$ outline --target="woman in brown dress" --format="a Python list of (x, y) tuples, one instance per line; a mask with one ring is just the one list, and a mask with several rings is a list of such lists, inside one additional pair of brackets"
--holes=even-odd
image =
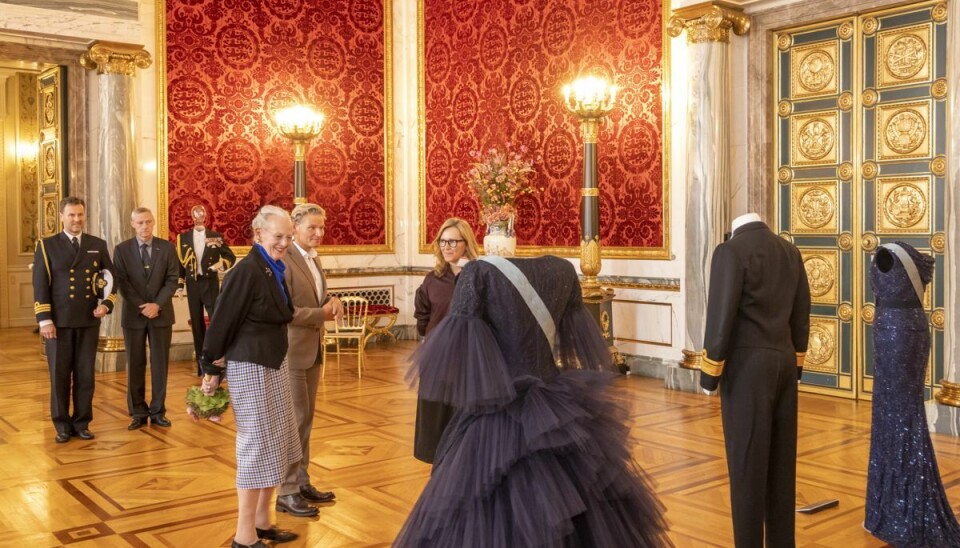
[[(465, 263), (478, 257), (478, 247), (474, 233), (467, 222), (458, 218), (449, 218), (441, 226), (433, 243), (436, 264), (434, 270), (426, 275), (415, 296), (415, 315), (418, 333), (424, 337), (446, 316), (452, 296), (457, 275)], [(455, 409), (440, 402), (418, 399), (416, 419), (414, 456), (421, 461), (432, 463), (443, 432)]]

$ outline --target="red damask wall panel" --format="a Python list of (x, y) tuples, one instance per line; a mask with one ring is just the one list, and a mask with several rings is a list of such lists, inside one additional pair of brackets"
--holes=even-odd
[(390, 0), (166, 0), (166, 57), (169, 229), (171, 238), (191, 226), (189, 211), (194, 204), (204, 204), (211, 213), (213, 229), (223, 232), (229, 244), (250, 245), (250, 221), (261, 204), (275, 204), (290, 209), (293, 204), (293, 144), (277, 131), (273, 113), (291, 104), (305, 102), (324, 112), (326, 119), (322, 134), (309, 145), (307, 154), (308, 198), (328, 210), (324, 245), (372, 250), (392, 250), (390, 170), (386, 168), (385, 130), (389, 130), (390, 98), (388, 94)]
[(563, 107), (561, 87), (581, 75), (594, 74), (612, 78), (619, 87), (618, 105), (600, 128), (598, 166), (601, 195), (601, 235), (605, 255), (640, 255), (666, 246), (665, 222), (662, 88), (664, 49), (662, 26), (662, 2), (652, 0), (423, 0), (424, 87), (421, 99), (425, 109), (424, 172), (425, 230), (420, 241), (425, 245), (450, 213), (466, 218), (477, 229), (482, 230), (476, 201), (461, 177), (471, 164), (470, 151), (511, 143), (532, 149), (543, 158), (536, 165), (536, 186), (546, 190), (519, 198), (516, 232), (520, 246), (561, 247), (579, 246), (579, 211), (583, 161), (579, 122)]

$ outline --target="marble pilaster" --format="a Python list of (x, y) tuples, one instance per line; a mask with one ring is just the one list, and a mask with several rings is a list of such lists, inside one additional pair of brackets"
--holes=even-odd
[(731, 194), (730, 175), (730, 49), (730, 31), (743, 36), (750, 28), (749, 20), (740, 12), (708, 2), (677, 10), (669, 21), (670, 35), (676, 37), (686, 30), (688, 43), (689, 87), (687, 91), (687, 166), (686, 179), (684, 276), (683, 280), (685, 307), (683, 366), (691, 368), (698, 368), (705, 326), (708, 282), (713, 249), (720, 243), (730, 219)]
[[(86, 68), (96, 70), (98, 83), (96, 152), (97, 176), (90, 181), (89, 198), (92, 217), (98, 223), (97, 232), (107, 243), (108, 249), (114, 249), (118, 243), (133, 236), (128, 220), (130, 214), (139, 203), (137, 179), (138, 171), (134, 133), (134, 76), (136, 69), (149, 67), (152, 61), (150, 56), (142, 47), (98, 41), (81, 58), (81, 64)], [(124, 368), (123, 342), (118, 302), (117, 310), (102, 321), (97, 366), (97, 371), (116, 371)]]

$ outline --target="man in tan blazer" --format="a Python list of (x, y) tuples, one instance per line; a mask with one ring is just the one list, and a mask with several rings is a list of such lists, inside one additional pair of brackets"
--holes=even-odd
[(334, 493), (318, 491), (311, 483), (308, 472), (309, 460), (309, 442), (315, 408), (319, 377), (322, 367), (324, 324), (325, 320), (339, 317), (343, 313), (342, 305), (338, 299), (327, 295), (326, 284), (315, 249), (322, 241), (325, 223), (325, 211), (316, 204), (300, 204), (291, 212), (294, 223), (294, 246), (282, 260), (286, 267), (285, 277), (294, 309), (293, 320), (287, 330), (289, 343), (287, 356), (293, 402), (303, 454), (302, 459), (289, 465), (278, 495), (275, 510), (300, 517), (315, 516), (319, 511), (309, 503), (331, 502), (335, 497)]

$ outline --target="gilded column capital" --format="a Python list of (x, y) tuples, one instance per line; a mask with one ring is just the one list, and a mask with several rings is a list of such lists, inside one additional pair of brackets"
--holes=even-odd
[(737, 7), (722, 1), (713, 1), (686, 7), (675, 10), (668, 23), (668, 30), (671, 37), (677, 37), (686, 30), (689, 43), (716, 42), (728, 43), (730, 29), (738, 36), (746, 35), (750, 28), (750, 18)]
[(93, 44), (87, 52), (81, 55), (80, 61), (82, 66), (88, 69), (97, 70), (98, 74), (117, 74), (133, 76), (137, 68), (144, 69), (149, 67), (152, 63), (151, 55), (144, 50), (143, 46), (111, 42), (98, 41)]

